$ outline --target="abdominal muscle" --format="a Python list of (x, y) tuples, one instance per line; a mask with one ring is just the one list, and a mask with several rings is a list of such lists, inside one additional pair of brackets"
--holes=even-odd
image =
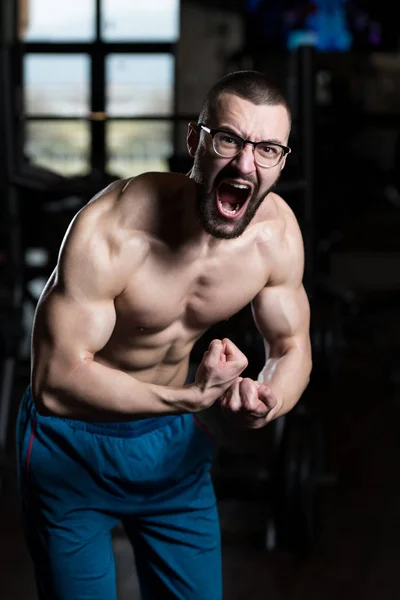
[(93, 357), (95, 361), (108, 367), (120, 370), (143, 382), (166, 386), (182, 386), (187, 381), (191, 350), (202, 332), (195, 335), (191, 332), (186, 332), (186, 335), (171, 335), (178, 328), (170, 326), (168, 330), (150, 334), (139, 331), (133, 336), (128, 334), (123, 342), (118, 335), (113, 335), (105, 347)]

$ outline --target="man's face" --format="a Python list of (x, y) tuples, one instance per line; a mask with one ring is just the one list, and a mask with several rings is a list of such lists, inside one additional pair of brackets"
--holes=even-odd
[[(275, 166), (270, 168), (260, 167), (255, 163), (253, 146), (247, 144), (235, 158), (222, 158), (213, 149), (212, 136), (197, 127), (189, 126), (188, 141), (189, 151), (194, 160), (191, 176), (199, 186), (198, 201), (198, 209), (200, 220), (206, 232), (218, 238), (230, 239), (241, 235), (253, 218), (261, 203), (278, 180), (285, 161), (285, 157)], [(233, 94), (224, 94), (219, 97), (215, 114), (211, 114), (206, 124), (210, 129), (220, 129), (234, 133), (245, 139), (257, 142), (262, 141), (274, 141), (287, 146), (290, 129), (289, 116), (284, 106), (256, 105)]]

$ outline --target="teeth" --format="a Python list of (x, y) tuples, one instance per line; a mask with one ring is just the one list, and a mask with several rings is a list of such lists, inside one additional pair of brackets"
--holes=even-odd
[(249, 189), (249, 186), (244, 184), (235, 183), (233, 182), (229, 182), (229, 186), (230, 185), (233, 187), (240, 189), (245, 189), (245, 190)]

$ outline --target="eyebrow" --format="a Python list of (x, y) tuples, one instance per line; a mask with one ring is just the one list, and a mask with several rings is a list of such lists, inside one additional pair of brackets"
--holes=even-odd
[[(226, 133), (231, 133), (241, 138), (242, 139), (246, 139), (240, 134), (236, 131), (234, 130), (230, 127), (221, 125), (222, 126), (215, 128), (228, 132)], [(255, 143), (265, 143), (269, 142), (270, 143), (274, 143), (280, 145), (284, 145), (284, 143), (278, 139), (276, 138), (267, 138), (269, 139), (264, 139), (257, 142)]]

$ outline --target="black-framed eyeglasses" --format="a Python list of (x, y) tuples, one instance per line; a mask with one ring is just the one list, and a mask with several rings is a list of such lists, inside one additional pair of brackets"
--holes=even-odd
[(291, 152), (291, 148), (275, 142), (267, 141), (254, 142), (250, 140), (245, 140), (238, 135), (225, 130), (212, 129), (199, 122), (198, 126), (211, 135), (215, 153), (224, 158), (233, 158), (239, 154), (247, 143), (254, 147), (254, 155), (256, 164), (262, 167), (269, 168), (276, 166), (281, 161), (283, 157)]

